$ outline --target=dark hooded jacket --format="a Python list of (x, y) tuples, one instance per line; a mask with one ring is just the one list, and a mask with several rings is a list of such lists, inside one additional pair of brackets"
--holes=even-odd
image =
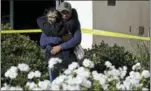
[(79, 22), (77, 13), (75, 9), (72, 9), (72, 17), (67, 21), (63, 21), (65, 30), (64, 33), (66, 33), (70, 31), (71, 35), (72, 33), (72, 38), (68, 41), (65, 42), (61, 37), (62, 35), (53, 34), (55, 33), (52, 31), (55, 31), (53, 26), (44, 19), (44, 17), (41, 17), (37, 19), (37, 23), (41, 29), (42, 31), (41, 39), (40, 40), (40, 44), (42, 48), (46, 48), (46, 53), (45, 51), (46, 59), (47, 60), (49, 60), (50, 57), (54, 57), (50, 53), (51, 48), (56, 45), (61, 45), (61, 46), (63, 50), (56, 55), (54, 56), (57, 57), (58, 57), (62, 59), (63, 61), (63, 63), (61, 63), (65, 66), (63, 67), (68, 67), (69, 64), (74, 61), (77, 61), (76, 57), (73, 51), (75, 46), (79, 45), (81, 42), (81, 31), (80, 24)]

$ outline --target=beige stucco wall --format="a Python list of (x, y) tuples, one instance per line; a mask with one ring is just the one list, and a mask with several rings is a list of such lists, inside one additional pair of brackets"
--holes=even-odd
[[(116, 6), (109, 6), (107, 5), (107, 1), (93, 1), (93, 28), (96, 29), (106, 30), (111, 31), (125, 33), (129, 34), (138, 35), (138, 27), (140, 26), (144, 26), (144, 34), (141, 36), (148, 36), (149, 25), (150, 19), (149, 15), (150, 13), (150, 5), (149, 1), (116, 1)], [(131, 44), (129, 39), (115, 38), (99, 36), (93, 36), (93, 44), (98, 44), (103, 40), (108, 43), (112, 45), (112, 44), (117, 43), (126, 47), (127, 48), (128, 48), (132, 45)], [(136, 40), (132, 40), (130, 41), (134, 43), (132, 44), (135, 44)], [(131, 28), (131, 33), (130, 30), (130, 26)]]

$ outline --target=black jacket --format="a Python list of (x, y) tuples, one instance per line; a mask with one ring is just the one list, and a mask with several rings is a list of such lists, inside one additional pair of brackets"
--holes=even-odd
[(37, 19), (37, 23), (40, 28), (42, 31), (43, 32), (49, 37), (49, 36), (53, 37), (58, 36), (59, 37), (65, 34), (66, 33), (64, 27), (65, 29), (64, 25), (64, 21), (63, 20), (59, 21), (54, 24), (50, 24), (47, 20), (46, 16), (41, 16), (43, 17), (38, 17)]

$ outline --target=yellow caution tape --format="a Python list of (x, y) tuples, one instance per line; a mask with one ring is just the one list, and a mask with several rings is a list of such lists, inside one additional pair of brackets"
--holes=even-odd
[[(93, 35), (105, 36), (114, 37), (123, 38), (127, 38), (141, 40), (150, 40), (150, 38), (148, 37), (144, 37), (132, 35), (120, 33), (107, 31), (105, 30), (100, 30), (92, 29), (88, 29), (82, 28), (82, 33), (92, 34)], [(20, 33), (39, 33), (42, 31), (39, 29), (29, 29), (27, 30), (5, 30), (0, 32), (1, 34), (5, 34)]]
[(42, 31), (39, 29), (28, 29), (26, 30), (3, 30), (2, 29), (1, 34), (6, 34), (19, 33), (38, 33)]
[[(144, 37), (132, 35), (120, 33), (107, 31), (108, 30), (103, 30), (89, 29), (83, 29), (83, 31), (81, 32), (95, 35), (106, 36), (113, 37), (126, 38), (134, 39), (141, 40), (150, 40), (150, 37)], [(92, 30), (93, 30), (93, 31), (92, 32)]]

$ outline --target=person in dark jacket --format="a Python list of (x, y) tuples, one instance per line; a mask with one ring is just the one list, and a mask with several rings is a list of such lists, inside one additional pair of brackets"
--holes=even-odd
[[(63, 17), (63, 20), (64, 24), (65, 32), (67, 32), (64, 36), (60, 36), (56, 35), (54, 36), (51, 32), (56, 30), (52, 29), (52, 25), (45, 20), (46, 21), (41, 21), (43, 20), (39, 18), (38, 17), (37, 22), (39, 26), (42, 29), (42, 33), (40, 43), (41, 47), (42, 47), (46, 49), (45, 56), (46, 54), (46, 59), (47, 61), (53, 56), (61, 58), (63, 60), (62, 65), (65, 67), (63, 68), (67, 68), (69, 64), (70, 64), (74, 61), (77, 61), (77, 59), (74, 53), (74, 48), (81, 43), (81, 34), (80, 25), (77, 14), (76, 10), (72, 8), (70, 4), (66, 2), (65, 2), (60, 5), (60, 9), (57, 9), (62, 13)], [(61, 5), (66, 5), (65, 4), (70, 7), (64, 7)], [(54, 78), (51, 78), (53, 79), (57, 76), (56, 74)], [(66, 39), (68, 40), (64, 40), (64, 38)], [(72, 34), (72, 38), (71, 36)], [(65, 10), (67, 11), (64, 11)]]
[(67, 27), (67, 28), (71, 34), (72, 36), (72, 38), (68, 41), (61, 44), (57, 46), (53, 47), (52, 52), (52, 53), (56, 54), (57, 53), (61, 50), (64, 50), (76, 47), (77, 45), (81, 43), (81, 34), (80, 25), (77, 14), (75, 9), (72, 9), (71, 4), (67, 2), (63, 2), (63, 4), (62, 2), (58, 9), (62, 14), (63, 18), (65, 22), (65, 27)]

